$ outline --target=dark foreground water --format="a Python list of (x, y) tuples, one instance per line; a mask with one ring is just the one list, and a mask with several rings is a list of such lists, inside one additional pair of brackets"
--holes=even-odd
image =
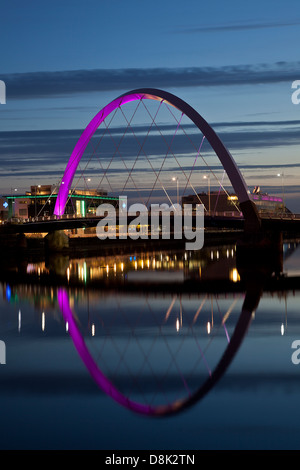
[[(278, 288), (265, 287), (259, 272), (240, 287), (240, 274), (236, 268), (235, 247), (212, 248), (196, 256), (192, 253), (144, 253), (79, 260), (67, 260), (63, 263), (39, 262), (25, 262), (23, 282), (11, 275), (1, 283), (2, 295), (0, 303), (0, 337), (2, 341), (0, 373), (1, 420), (0, 445), (1, 449), (86, 449), (123, 450), (282, 449), (300, 449), (300, 367), (297, 350), (300, 346), (300, 297), (296, 282), (300, 271), (298, 242), (284, 245), (284, 288), (278, 282)], [(50, 282), (54, 264), (62, 282)], [(184, 280), (191, 280), (191, 289), (183, 289)]]

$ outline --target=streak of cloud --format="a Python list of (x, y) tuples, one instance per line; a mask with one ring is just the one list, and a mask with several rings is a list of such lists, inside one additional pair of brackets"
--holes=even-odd
[(231, 24), (211, 26), (205, 26), (186, 28), (178, 32), (183, 33), (208, 33), (227, 32), (244, 31), (264, 29), (277, 28), (289, 27), (293, 26), (297, 26), (300, 24), (300, 20), (293, 20), (295, 21), (271, 22), (259, 22)]
[[(66, 164), (82, 131), (78, 129), (71, 130), (65, 129), (47, 131), (20, 131), (0, 132), (0, 152), (2, 156), (0, 164), (1, 177), (29, 175), (41, 176), (48, 175), (62, 175)], [(280, 148), (299, 144), (299, 120), (271, 122), (267, 121), (256, 122), (256, 129), (253, 122), (249, 122), (248, 129), (240, 130), (246, 123), (241, 122), (223, 123), (215, 123), (212, 127), (223, 127), (218, 134), (223, 142), (227, 145), (228, 149), (238, 155), (240, 169), (249, 171), (257, 169), (265, 170), (273, 168), (295, 169), (300, 167), (300, 163), (283, 161), (274, 163), (258, 161), (256, 155), (257, 149), (268, 148)], [(157, 159), (157, 165), (166, 153), (167, 147), (160, 135), (148, 135), (149, 153), (153, 163)], [(182, 168), (187, 171), (191, 168), (189, 159), (195, 160), (195, 150), (192, 146), (187, 150), (187, 138), (183, 135), (178, 135), (176, 143), (176, 154), (183, 155)], [(100, 157), (105, 169), (115, 149), (111, 136), (107, 135), (101, 140), (101, 147), (97, 151), (95, 159), (97, 163)], [(140, 148), (135, 146), (136, 142), (135, 137), (129, 133), (123, 143), (122, 148), (122, 158), (126, 161), (132, 161), (134, 148), (137, 152)], [(122, 128), (116, 128), (111, 130), (111, 135), (117, 136), (122, 134)], [(209, 148), (203, 152), (205, 158), (210, 158), (212, 154)], [(214, 166), (215, 162), (211, 161), (212, 169), (221, 169), (221, 165)], [(96, 143), (102, 135), (97, 132), (94, 137)], [(121, 161), (119, 167), (113, 171), (120, 171), (124, 166)], [(250, 151), (250, 155), (243, 157), (244, 151)], [(142, 152), (138, 161), (145, 160)], [(148, 131), (142, 125), (140, 130)], [(169, 126), (164, 126), (167, 131)], [(201, 133), (198, 137), (201, 141)]]
[(178, 88), (241, 85), (270, 84), (293, 81), (300, 70), (300, 61), (294, 63), (286, 62), (278, 62), (274, 64), (260, 64), (236, 65), (217, 67), (156, 68), (106, 69), (62, 71), (36, 72), (2, 75), (1, 78), (6, 82), (7, 99), (31, 99), (44, 97), (48, 98), (63, 95), (70, 95), (93, 92), (121, 91), (144, 87), (173, 89)]

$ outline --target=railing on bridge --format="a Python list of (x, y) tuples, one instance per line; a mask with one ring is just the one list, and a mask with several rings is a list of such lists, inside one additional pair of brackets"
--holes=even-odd
[(48, 216), (40, 216), (25, 218), (20, 218), (14, 217), (6, 221), (2, 221), (2, 224), (9, 223), (31, 223), (47, 221), (64, 220), (71, 219), (75, 219), (92, 218), (92, 216), (88, 217), (89, 216), (85, 216), (73, 214), (64, 214), (66, 215), (58, 216), (54, 215)]
[(274, 219), (281, 220), (299, 220), (300, 218), (300, 214), (288, 213), (274, 213), (262, 212), (264, 213), (260, 213), (260, 217), (266, 219), (271, 219), (276, 220)]
[[(38, 216), (26, 218), (20, 218), (14, 217), (6, 221), (2, 221), (2, 225), (8, 222), (13, 223), (31, 223), (47, 221), (63, 220), (74, 219), (91, 219), (102, 218), (102, 216), (98, 216), (94, 214), (86, 215), (84, 216), (80, 214), (79, 215), (75, 214), (66, 214), (59, 216), (55, 215), (47, 216)], [(206, 211), (205, 214), (206, 217), (216, 217), (243, 218), (242, 212), (232, 211), (220, 211), (216, 212), (212, 211)], [(149, 214), (150, 216), (150, 211)]]
[[(15, 217), (5, 221), (1, 221), (2, 226), (7, 223), (14, 223), (18, 224), (31, 223), (61, 220), (88, 219), (92, 219), (103, 218), (93, 214), (84, 216), (75, 214), (66, 214), (59, 216), (54, 215), (48, 216), (39, 216), (27, 218), (17, 218)], [(275, 220), (300, 220), (300, 214), (288, 213), (284, 213), (264, 212), (259, 214), (262, 219)], [(242, 212), (234, 211), (205, 211), (205, 217), (227, 218), (242, 219), (243, 217)]]

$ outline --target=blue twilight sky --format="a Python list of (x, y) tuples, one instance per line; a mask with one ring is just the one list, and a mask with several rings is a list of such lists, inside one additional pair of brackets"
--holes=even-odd
[[(204, 2), (200, 0), (180, 2), (165, 0), (147, 2), (139, 0), (33, 1), (24, 2), (13, 0), (1, 3), (1, 28), (0, 32), (1, 56), (0, 79), (6, 83), (6, 104), (0, 104), (0, 195), (16, 187), (21, 193), (32, 184), (54, 183), (62, 173), (80, 133), (96, 113), (113, 99), (129, 90), (144, 86), (164, 89), (177, 95), (195, 108), (218, 132), (234, 156), (250, 188), (258, 183), (263, 190), (281, 195), (283, 184), (287, 204), (291, 209), (300, 212), (299, 192), (300, 174), (300, 105), (292, 103), (292, 82), (300, 79), (299, 41), (300, 35), (300, 4), (298, 0), (277, 1), (257, 0), (246, 2), (229, 0)], [(280, 172), (284, 178), (276, 177)]]

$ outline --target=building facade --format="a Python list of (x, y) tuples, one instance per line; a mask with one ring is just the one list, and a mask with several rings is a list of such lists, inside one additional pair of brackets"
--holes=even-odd
[[(13, 195), (4, 197), (7, 202), (7, 218), (28, 219), (39, 217), (49, 217), (53, 216), (57, 195), (56, 187), (49, 185), (39, 185), (35, 186), (31, 186), (30, 190), (23, 195)], [(113, 204), (116, 208), (120, 198), (109, 196), (106, 191), (96, 190), (71, 190), (69, 196), (66, 206), (65, 213), (66, 214), (78, 217), (87, 217), (95, 215), (97, 207), (101, 204), (106, 203)]]
[[(238, 198), (235, 194), (229, 194), (223, 191), (213, 191), (210, 193), (200, 193), (197, 195), (190, 195), (182, 197), (182, 207), (185, 204), (191, 204), (195, 206), (197, 204), (203, 204), (207, 213), (214, 215), (222, 215), (226, 216), (235, 215), (242, 215), (239, 207)], [(271, 196), (256, 190), (256, 191), (251, 194), (251, 198), (256, 205), (259, 213), (268, 213), (272, 215), (283, 213), (289, 213), (290, 211), (285, 207), (283, 198), (276, 196)]]

